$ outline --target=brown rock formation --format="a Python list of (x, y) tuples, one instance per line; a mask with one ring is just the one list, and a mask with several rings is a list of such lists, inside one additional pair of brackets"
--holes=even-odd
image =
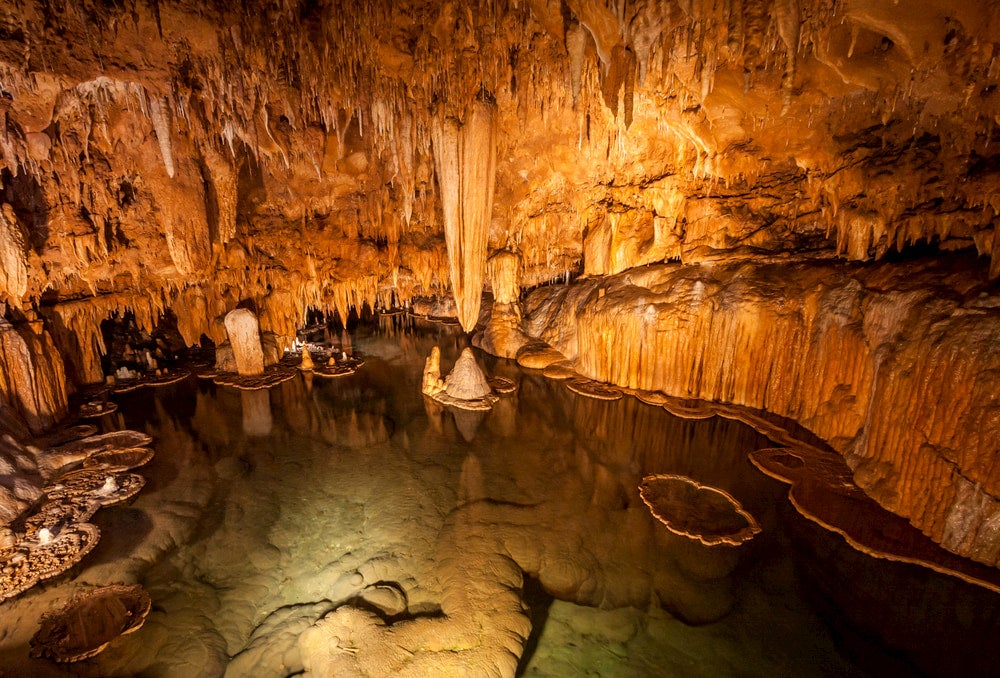
[(237, 373), (244, 376), (261, 375), (264, 371), (264, 356), (262, 348), (258, 322), (252, 311), (244, 308), (232, 311), (225, 316), (225, 322), (226, 330), (235, 361)]
[(48, 332), (44, 330), (40, 322), (15, 327), (0, 318), (0, 413), (8, 409), (26, 424), (32, 433), (38, 434), (53, 426), (68, 414), (66, 381), (62, 359), (55, 347)]
[[(626, 290), (622, 279), (551, 289), (543, 304), (564, 302), (557, 320), (535, 301), (525, 329), (557, 350), (524, 343), (506, 273), (488, 280), (500, 307), (480, 345), (538, 368), (571, 357), (587, 377), (765, 408), (796, 419), (845, 453), (861, 487), (953, 551), (995, 564), (1000, 558), (996, 417), (996, 298), (986, 282), (1000, 278), (1000, 134), (1000, 15), (995, 2), (929, 0), (903, 9), (893, 0), (737, 2), (591, 2), (349, 2), (68, 4), (29, 0), (0, 10), (0, 305), (18, 328), (0, 363), (0, 404), (10, 425), (41, 430), (65, 414), (62, 363), (74, 386), (103, 381), (101, 320), (128, 309), (147, 332), (169, 308), (186, 343), (225, 340), (224, 314), (250, 301), (280, 349), (289, 345), (308, 308), (348, 315), (352, 308), (400, 307), (418, 296), (453, 297), (464, 329), (477, 325), (487, 258), (503, 249), (520, 257), (519, 286), (531, 287), (580, 275), (650, 278), (641, 266), (676, 260), (701, 266)], [(939, 268), (907, 260), (918, 250), (944, 261)], [(22, 318), (44, 317), (44, 330), (23, 332)], [(865, 270), (832, 262), (887, 262)]]
[(967, 284), (964, 276), (936, 266), (900, 268), (889, 265), (857, 267), (806, 262), (777, 264), (662, 265), (568, 288), (541, 288), (528, 303), (536, 310), (528, 326), (543, 327), (542, 337), (577, 361), (579, 372), (598, 380), (680, 396), (745, 405), (793, 418), (828, 441), (849, 460), (858, 484), (885, 507), (904, 516), (946, 548), (989, 564), (1000, 564), (1000, 538), (993, 526), (1000, 517), (995, 421), (1000, 403), (998, 343), (984, 338), (1000, 333), (994, 298), (981, 295), (981, 288)]

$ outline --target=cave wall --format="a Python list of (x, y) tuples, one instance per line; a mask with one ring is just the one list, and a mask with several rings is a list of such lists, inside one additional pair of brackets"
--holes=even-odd
[(25, 431), (37, 435), (53, 427), (68, 415), (68, 395), (63, 361), (49, 333), (40, 321), (25, 322), (15, 326), (0, 318), (0, 431), (24, 435)]
[(1000, 437), (1000, 318), (997, 298), (948, 265), (926, 261), (907, 267), (884, 263), (865, 267), (807, 261), (774, 263), (664, 264), (567, 286), (542, 287), (529, 297), (528, 332), (549, 342), (575, 362), (578, 371), (597, 380), (684, 397), (742, 405), (792, 418), (842, 452), (854, 472), (855, 481), (883, 506), (904, 517), (948, 549), (992, 565), (1000, 565), (1000, 465), (996, 442)]
[[(578, 276), (644, 275), (636, 268), (665, 261), (704, 266), (749, 261), (752, 283), (702, 281), (706, 300), (691, 307), (624, 303), (635, 345), (624, 346), (626, 373), (600, 359), (607, 301), (533, 331), (564, 350), (592, 377), (765, 407), (794, 417), (838, 445), (869, 492), (954, 550), (996, 563), (996, 450), (991, 440), (996, 384), (981, 375), (995, 369), (996, 328), (988, 302), (975, 307), (959, 293), (1000, 277), (1000, 155), (1000, 64), (1000, 3), (933, 0), (901, 7), (892, 0), (585, 0), (223, 3), (176, 1), (105, 3), (28, 0), (0, 5), (0, 298), (15, 325), (39, 314), (73, 385), (101, 381), (101, 320), (128, 309), (146, 331), (170, 308), (187, 343), (226, 339), (222, 318), (243, 301), (258, 309), (262, 329), (289, 343), (309, 307), (346, 315), (351, 308), (401, 305), (418, 296), (458, 291), (469, 320), (485, 258), (501, 249), (517, 254), (522, 287)], [(469, 137), (484, 104), (490, 111), (489, 141), (467, 158), (468, 172), (447, 173), (435, 129)], [(763, 263), (804, 256), (835, 268), (816, 268), (845, 283), (833, 300), (804, 284), (800, 265), (756, 279)], [(953, 264), (967, 280), (939, 286), (935, 275), (907, 287), (908, 255), (918, 250)], [(701, 320), (684, 326), (684, 351), (647, 341), (643, 323), (677, 323), (692, 312)], [(692, 378), (678, 362), (698, 356), (703, 344), (718, 352), (717, 376)], [(486, 244), (467, 257), (447, 241), (448, 221), (465, 224), (462, 237)], [(842, 271), (879, 261), (889, 262), (877, 282)], [(768, 345), (753, 357), (760, 370), (740, 371), (738, 357)], [(892, 314), (919, 308), (914, 326)], [(554, 335), (580, 322), (579, 339)], [(495, 171), (495, 186), (476, 184)], [(925, 417), (933, 436), (921, 438)]]

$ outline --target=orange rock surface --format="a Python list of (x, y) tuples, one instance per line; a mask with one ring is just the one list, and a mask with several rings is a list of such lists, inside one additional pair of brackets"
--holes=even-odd
[[(864, 490), (951, 550), (995, 565), (1000, 559), (997, 378), (1000, 179), (1000, 12), (995, 0), (909, 3), (904, 12), (894, 0), (648, 1), (613, 3), (579, 0), (228, 3), (69, 3), (28, 0), (0, 7), (0, 309), (20, 339), (6, 331), (0, 370), (0, 421), (38, 432), (66, 414), (66, 388), (103, 381), (101, 321), (127, 309), (147, 332), (170, 310), (186, 343), (226, 339), (222, 317), (242, 303), (257, 309), (261, 328), (287, 347), (310, 308), (347, 315), (354, 308), (398, 308), (419, 297), (450, 295), (467, 331), (480, 319), (480, 291), (491, 291), (500, 305), (482, 345), (514, 358), (530, 336), (542, 338), (591, 378), (767, 409), (799, 421), (844, 454)], [(512, 290), (589, 278), (531, 299), (523, 323)]]

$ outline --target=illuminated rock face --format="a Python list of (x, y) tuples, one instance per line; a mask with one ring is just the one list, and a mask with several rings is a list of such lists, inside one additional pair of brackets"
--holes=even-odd
[(48, 333), (41, 328), (41, 323), (37, 322), (30, 326), (14, 327), (0, 319), (0, 423), (5, 423), (10, 415), (23, 422), (32, 433), (38, 434), (55, 425), (68, 414), (66, 383), (62, 360)]
[(258, 322), (252, 311), (245, 309), (235, 309), (225, 316), (225, 325), (235, 361), (237, 373), (241, 375), (259, 375), (264, 373), (264, 359)]
[[(401, 307), (416, 297), (453, 298), (464, 330), (477, 325), (483, 288), (498, 302), (477, 345), (508, 358), (525, 354), (517, 290), (578, 276), (644, 275), (639, 267), (664, 262), (784, 261), (802, 251), (824, 261), (877, 262), (919, 246), (946, 260), (959, 250), (985, 258), (946, 286), (964, 295), (1000, 275), (1000, 161), (996, 122), (1000, 113), (1000, 15), (989, 2), (931, 0), (901, 11), (896, 0), (677, 1), (624, 3), (620, 12), (592, 1), (342, 3), (335, 1), (198, 5), (168, 1), (119, 7), (111, 2), (54, 14), (47, 2), (30, 1), (0, 10), (3, 128), (0, 141), (0, 302), (15, 312), (39, 312), (74, 386), (103, 381), (101, 320), (127, 309), (147, 332), (169, 308), (186, 343), (225, 341), (224, 315), (246, 299), (254, 302), (262, 329), (287, 348), (309, 307), (346, 316), (352, 308)], [(661, 310), (636, 300), (621, 303), (633, 326), (702, 318), (679, 353), (651, 354), (665, 340), (656, 332), (616, 336), (618, 354), (666, 367), (710, 343), (717, 376), (695, 379), (702, 397), (741, 398), (797, 418), (847, 454), (863, 487), (956, 551), (995, 563), (996, 447), (990, 440), (996, 386), (981, 374), (993, 364), (984, 347), (998, 343), (992, 307), (961, 308), (934, 320), (956, 297), (897, 261), (863, 284), (885, 306), (856, 316), (809, 288), (771, 285), (740, 306), (741, 283), (691, 289), (684, 304)], [(604, 339), (534, 314), (527, 332), (578, 358), (589, 376), (630, 382), (602, 357), (577, 350)], [(600, 292), (591, 283), (566, 293), (585, 326), (602, 323)], [(687, 379), (643, 367), (651, 384), (688, 389)], [(746, 312), (704, 321), (712, 304)], [(28, 386), (7, 386), (7, 397), (29, 402)], [(794, 264), (773, 279), (797, 279), (805, 265)], [(759, 376), (757, 358), (773, 359), (773, 374)], [(847, 287), (837, 294), (846, 305), (861, 292)], [(886, 319), (903, 306), (919, 317)], [(778, 342), (765, 357), (748, 350)], [(753, 320), (763, 307), (774, 325)]]
[(471, 349), (464, 348), (452, 371), (445, 380), (445, 392), (453, 398), (464, 400), (481, 399), (490, 395), (492, 391), (482, 370), (477, 363)]
[(931, 264), (901, 268), (886, 264), (867, 267), (815, 263), (754, 264), (745, 262), (707, 266), (662, 265), (568, 287), (539, 288), (528, 301), (534, 312), (527, 325), (576, 362), (578, 371), (595, 379), (672, 395), (744, 405), (791, 417), (832, 444), (853, 467), (856, 482), (885, 507), (904, 516), (946, 548), (992, 565), (1000, 564), (1000, 459), (995, 452), (1000, 433), (1000, 317), (997, 298), (965, 284), (965, 275)]

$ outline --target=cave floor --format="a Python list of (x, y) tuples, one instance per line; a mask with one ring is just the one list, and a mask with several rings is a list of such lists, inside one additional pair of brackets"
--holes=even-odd
[[(487, 374), (511, 377), (520, 387), (488, 413), (447, 411), (419, 394), (423, 360), (435, 343), (442, 347), (442, 368), (450, 368), (463, 345), (455, 330), (439, 325), (401, 326), (357, 332), (354, 345), (367, 361), (358, 374), (336, 379), (295, 378), (268, 391), (242, 392), (195, 380), (120, 396), (120, 410), (102, 423), (108, 429), (124, 426), (151, 433), (158, 455), (142, 471), (148, 485), (130, 505), (103, 510), (95, 517), (103, 540), (77, 570), (3, 604), (0, 620), (0, 675), (161, 676), (287, 676), (310, 670), (321, 676), (363, 672), (368, 654), (404, 675), (420, 675), (418, 659), (446, 653), (456, 662), (438, 676), (492, 667), (529, 619), (532, 628), (516, 670), (526, 676), (912, 675), (991, 671), (990, 649), (1000, 642), (1000, 596), (920, 568), (871, 559), (799, 516), (786, 500), (787, 487), (756, 472), (745, 455), (771, 443), (743, 424), (724, 419), (684, 420), (630, 397), (614, 402), (591, 400), (508, 362), (477, 354)], [(42, 613), (60, 607), (76, 590), (119, 582), (144, 584), (154, 607), (142, 629), (115, 641), (101, 655), (75, 666), (28, 658), (28, 642)], [(727, 491), (758, 519), (764, 531), (742, 547), (709, 547), (666, 531), (648, 512), (636, 490), (644, 474), (682, 474)], [(322, 635), (323, 620), (363, 619), (366, 633)]]

